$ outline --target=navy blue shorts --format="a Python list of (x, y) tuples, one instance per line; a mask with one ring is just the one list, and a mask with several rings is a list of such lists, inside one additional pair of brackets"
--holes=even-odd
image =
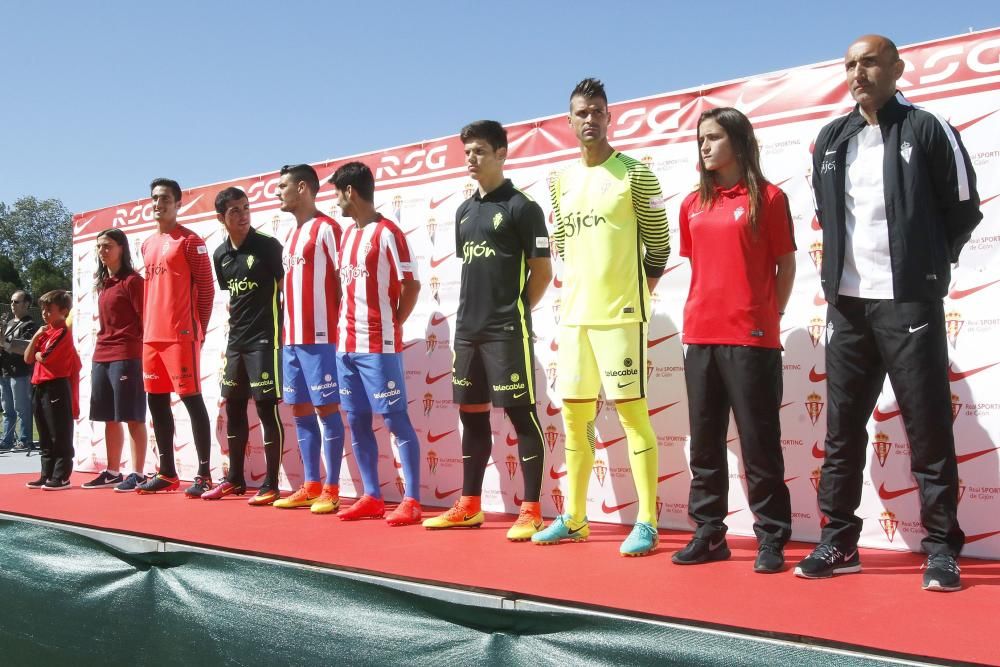
[(146, 394), (144, 390), (142, 364), (141, 358), (107, 362), (93, 362), (91, 377), (90, 420), (102, 422), (144, 422), (146, 418)]

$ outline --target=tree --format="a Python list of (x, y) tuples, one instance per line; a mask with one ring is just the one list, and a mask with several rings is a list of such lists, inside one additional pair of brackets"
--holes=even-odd
[(39, 258), (33, 261), (26, 271), (27, 282), (30, 286), (30, 291), (36, 298), (49, 291), (56, 289), (71, 290), (71, 279), (55, 267), (47, 260)]
[[(35, 296), (49, 289), (70, 288), (72, 271), (72, 217), (62, 202), (56, 199), (39, 200), (32, 196), (19, 198), (11, 208), (0, 202), (0, 255), (10, 260), (16, 273), (26, 278), (24, 287)], [(0, 282), (5, 280), (0, 273)]]
[[(17, 269), (11, 260), (6, 256), (0, 256), (0, 295), (1, 303), (9, 302), (9, 297), (15, 292), (24, 288), (24, 283)], [(0, 215), (3, 215), (3, 204), (0, 202)]]

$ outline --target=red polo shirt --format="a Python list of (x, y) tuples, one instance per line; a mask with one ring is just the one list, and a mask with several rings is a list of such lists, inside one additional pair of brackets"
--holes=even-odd
[(110, 275), (98, 296), (98, 313), (100, 325), (93, 360), (97, 362), (109, 362), (130, 359), (142, 359), (142, 338), (143, 334), (142, 321), (144, 286), (143, 278), (137, 273), (133, 271), (122, 278)]
[(41, 361), (36, 360), (33, 366), (32, 384), (37, 385), (60, 378), (68, 378), (72, 389), (73, 409), (73, 418), (79, 417), (79, 386), (81, 363), (74, 346), (71, 330), (67, 326), (53, 327), (49, 326), (35, 341), (35, 352), (41, 354)]
[(780, 349), (779, 317), (775, 291), (776, 259), (796, 249), (787, 197), (779, 188), (767, 182), (763, 192), (757, 234), (752, 233), (749, 224), (749, 204), (745, 184), (741, 182), (729, 189), (716, 189), (717, 197), (703, 208), (695, 191), (682, 202), (679, 216), (680, 234), (680, 255), (690, 258), (692, 272), (688, 298), (684, 309), (683, 342), (692, 344), (742, 345)]

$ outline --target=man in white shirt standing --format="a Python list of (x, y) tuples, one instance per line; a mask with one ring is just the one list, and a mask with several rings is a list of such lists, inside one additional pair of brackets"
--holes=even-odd
[(957, 131), (939, 116), (914, 106), (895, 87), (905, 67), (892, 40), (875, 34), (856, 39), (845, 56), (846, 81), (857, 104), (853, 111), (822, 128), (813, 153), (813, 184), (818, 218), (823, 228), (824, 259), (821, 278), (828, 305), (826, 355), (828, 400), (826, 450), (819, 487), (819, 506), (827, 520), (819, 544), (794, 570), (802, 578), (821, 578), (861, 571), (857, 545), (863, 521), (854, 514), (860, 503), (867, 442), (866, 426), (887, 374), (897, 398), (911, 450), (911, 470), (919, 490), (922, 522), (927, 532), (921, 544), (928, 556), (923, 575), (924, 590), (952, 591), (961, 589), (957, 558), (965, 540), (957, 519), (958, 477), (952, 421), (943, 299), (949, 287), (951, 268), (981, 217), (973, 167)]

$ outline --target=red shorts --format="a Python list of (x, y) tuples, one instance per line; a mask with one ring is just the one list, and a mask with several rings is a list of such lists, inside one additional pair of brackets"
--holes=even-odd
[(146, 392), (151, 394), (174, 393), (183, 396), (200, 393), (200, 346), (196, 341), (185, 342), (143, 343), (142, 365), (143, 369), (143, 383)]

